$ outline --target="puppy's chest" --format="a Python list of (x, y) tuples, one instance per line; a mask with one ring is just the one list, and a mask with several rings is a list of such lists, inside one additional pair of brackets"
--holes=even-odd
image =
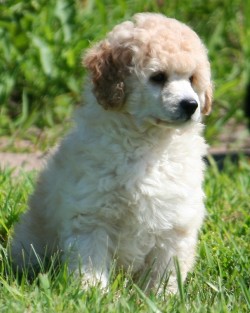
[(167, 187), (171, 188), (178, 183), (183, 172), (184, 168), (182, 164), (169, 160), (167, 155), (163, 155), (160, 159), (155, 155), (150, 155), (148, 156), (143, 156), (140, 158), (134, 159), (130, 157), (126, 158), (103, 176), (99, 178), (98, 186), (99, 190), (111, 191), (117, 189), (123, 189), (127, 193), (133, 195), (137, 193), (141, 195), (146, 195), (146, 196), (166, 194)]
[(169, 228), (168, 221), (171, 225), (173, 220), (176, 220), (176, 208), (181, 203), (187, 201), (188, 195), (192, 194), (197, 186), (197, 182), (194, 181), (193, 177), (198, 176), (190, 173), (194, 169), (189, 166), (188, 158), (181, 159), (182, 154), (176, 148), (171, 154), (172, 148), (161, 146), (158, 151), (149, 147), (142, 147), (137, 145), (133, 150), (131, 145), (126, 149), (121, 145), (107, 145), (105, 150), (98, 149), (104, 153), (96, 153), (98, 148), (91, 149), (84, 155), (82, 163), (77, 162), (83, 166), (83, 175), (78, 167), (75, 175), (79, 177), (77, 180), (77, 185), (73, 192), (77, 200), (78, 212), (85, 214), (98, 214), (99, 217), (109, 223), (116, 224), (120, 221), (128, 218), (135, 219), (140, 225), (145, 225), (151, 229), (164, 229)]
[(160, 218), (159, 215), (167, 211), (172, 201), (178, 202), (178, 198), (182, 198), (183, 194), (182, 186), (181, 186), (179, 177), (183, 172), (183, 168), (180, 164), (171, 162), (166, 155), (157, 160), (151, 157), (153, 156), (148, 157), (144, 157), (136, 161), (129, 159), (107, 175), (100, 177), (98, 184), (98, 191), (101, 193), (107, 195), (103, 198), (109, 199), (112, 203), (112, 207), (116, 208), (115, 211), (122, 209), (125, 213), (130, 213), (142, 221), (145, 219)]

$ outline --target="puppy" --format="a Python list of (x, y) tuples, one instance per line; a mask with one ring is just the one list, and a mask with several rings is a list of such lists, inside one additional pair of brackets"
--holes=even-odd
[(67, 262), (70, 272), (82, 273), (82, 280), (87, 284), (107, 286), (112, 262), (115, 258), (117, 267), (128, 270), (137, 277), (149, 272), (146, 289), (157, 286), (166, 272), (170, 273), (169, 282), (169, 291), (176, 291), (177, 283), (174, 259), (178, 260), (183, 281), (194, 263), (197, 235), (202, 223), (205, 211), (203, 201), (204, 196), (202, 188), (204, 166), (202, 158), (206, 153), (206, 145), (202, 135), (201, 115), (210, 113), (212, 94), (210, 67), (206, 50), (198, 36), (188, 26), (159, 14), (143, 13), (134, 15), (133, 21), (126, 21), (115, 27), (104, 40), (94, 46), (86, 53), (83, 62), (89, 73), (85, 88), (85, 104), (75, 114), (75, 127), (48, 161), (38, 180), (34, 194), (30, 197), (29, 210), (21, 218), (15, 228), (11, 246), (11, 256), (15, 268), (34, 268), (42, 260), (59, 251), (63, 262)]

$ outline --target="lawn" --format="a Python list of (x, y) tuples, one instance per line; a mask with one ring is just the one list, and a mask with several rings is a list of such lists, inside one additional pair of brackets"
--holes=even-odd
[(28, 194), (32, 191), (35, 173), (24, 173), (18, 177), (11, 176), (11, 171), (5, 170), (0, 173), (0, 247), (1, 251), (0, 280), (0, 312), (99, 312), (215, 312), (233, 312), (237, 313), (250, 312), (250, 292), (249, 288), (250, 276), (250, 194), (250, 166), (249, 161), (242, 159), (237, 166), (228, 162), (223, 172), (219, 172), (216, 166), (210, 167), (207, 172), (205, 186), (207, 197), (206, 201), (208, 214), (201, 232), (197, 254), (197, 262), (193, 273), (189, 274), (188, 278), (184, 286), (180, 286), (180, 294), (173, 296), (156, 295), (153, 291), (151, 295), (145, 295), (131, 280), (128, 275), (121, 273), (111, 278), (110, 289), (104, 292), (96, 288), (82, 290), (79, 281), (68, 276), (65, 267), (54, 273), (52, 267), (48, 272), (43, 272), (32, 282), (28, 282), (25, 276), (18, 282), (10, 268), (6, 256), (6, 239), (10, 233), (13, 223), (17, 220), (20, 213), (25, 210)]
[[(250, 75), (250, 2), (238, 0), (184, 0), (180, 1), (144, 0), (133, 1), (117, 0), (88, 0), (84, 1), (50, 0), (32, 0), (26, 1), (10, 0), (0, 2), (0, 135), (8, 139), (10, 143), (6, 148), (16, 152), (15, 141), (22, 139), (28, 140), (32, 145), (32, 149), (46, 150), (64, 134), (70, 123), (69, 117), (74, 108), (80, 103), (85, 70), (80, 66), (82, 51), (92, 43), (98, 40), (117, 23), (128, 18), (136, 12), (149, 11), (159, 12), (179, 19), (193, 27), (199, 34), (208, 47), (215, 87), (214, 108), (210, 117), (205, 120), (207, 126), (205, 135), (210, 144), (217, 143), (219, 135), (228, 123), (244, 123), (243, 101), (245, 92), (245, 87)], [(197, 254), (197, 262), (193, 272), (189, 276), (184, 286), (179, 286), (179, 294), (170, 296), (158, 295), (154, 292), (146, 296), (125, 272), (111, 277), (109, 290), (105, 292), (97, 288), (82, 290), (79, 280), (69, 277), (65, 267), (56, 272), (52, 266), (48, 271), (42, 271), (32, 283), (24, 276), (17, 279), (12, 272), (8, 262), (6, 246), (14, 224), (27, 206), (27, 200), (34, 187), (37, 172), (20, 172), (18, 176), (10, 169), (0, 169), (0, 312), (134, 312), (209, 312), (213, 313), (228, 312), (250, 312), (250, 166), (249, 159), (241, 157), (238, 164), (226, 163), (223, 171), (219, 172), (215, 164), (208, 168), (204, 187), (206, 195), (207, 217), (201, 232)]]

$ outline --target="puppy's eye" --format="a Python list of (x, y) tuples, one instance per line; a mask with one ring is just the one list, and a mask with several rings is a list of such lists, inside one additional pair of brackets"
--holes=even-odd
[(167, 81), (167, 77), (165, 73), (163, 72), (159, 72), (152, 74), (150, 77), (150, 81), (156, 84), (163, 84)]
[(189, 77), (189, 80), (192, 85), (194, 80), (194, 75), (193, 75)]

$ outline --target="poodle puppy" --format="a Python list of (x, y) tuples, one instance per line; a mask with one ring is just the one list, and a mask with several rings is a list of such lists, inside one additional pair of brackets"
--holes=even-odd
[(113, 260), (115, 259), (117, 267), (127, 270), (137, 278), (148, 272), (146, 289), (159, 285), (165, 273), (169, 273), (169, 291), (175, 291), (177, 286), (174, 259), (178, 259), (181, 276), (183, 280), (194, 264), (197, 235), (202, 223), (205, 211), (203, 201), (204, 196), (202, 188), (204, 165), (202, 158), (206, 153), (206, 144), (202, 135), (202, 114), (210, 113), (212, 97), (212, 87), (209, 63), (205, 47), (194, 31), (177, 20), (153, 13), (139, 13), (134, 16), (133, 20), (124, 22), (114, 28), (105, 39), (88, 50), (82, 62), (89, 72), (85, 88), (85, 104), (75, 113), (75, 127), (49, 159), (38, 180), (34, 193), (30, 198), (29, 209), (21, 218), (15, 228), (11, 246), (11, 257), (15, 268), (30, 270), (46, 257), (50, 257), (59, 251), (62, 261), (68, 264), (70, 272), (81, 274), (82, 283), (107, 285)]

